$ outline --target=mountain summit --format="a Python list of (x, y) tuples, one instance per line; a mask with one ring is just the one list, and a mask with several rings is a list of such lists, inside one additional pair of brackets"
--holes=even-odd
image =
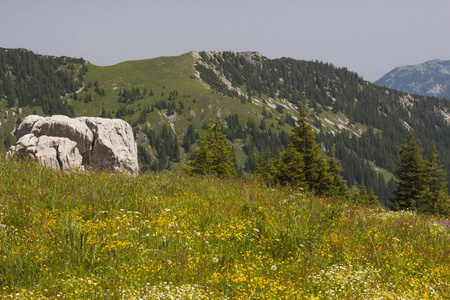
[(396, 68), (386, 74), (378, 80), (374, 82), (374, 84), (399, 90), (404, 92), (428, 96), (444, 97), (450, 99), (450, 60), (432, 60), (421, 64), (399, 67)]

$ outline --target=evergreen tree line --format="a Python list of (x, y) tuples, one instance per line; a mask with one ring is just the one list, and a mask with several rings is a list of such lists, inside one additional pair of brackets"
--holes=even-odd
[(88, 86), (85, 86), (83, 90), (85, 93), (85, 95), (80, 94), (76, 92), (71, 95), (71, 99), (78, 101), (83, 101), (84, 103), (88, 103), (93, 101), (92, 93), (88, 90), (94, 87), (95, 92), (98, 96), (103, 97), (106, 95), (104, 88), (101, 88), (99, 83), (97, 79), (96, 79), (93, 85), (92, 84), (90, 80), (87, 85)]
[(123, 88), (123, 89), (119, 91), (119, 98), (118, 102), (121, 103), (131, 104), (135, 102), (136, 100), (143, 99), (146, 93), (142, 93), (141, 95), (141, 90), (140, 92), (139, 88), (133, 86), (131, 89)]
[[(171, 129), (165, 123), (159, 133), (147, 126), (143, 127), (143, 131), (149, 139), (149, 145), (154, 149), (155, 155), (151, 155), (144, 145), (138, 145), (138, 158), (141, 170), (144, 171), (148, 170), (157, 171), (171, 168), (172, 163), (180, 163), (180, 152), (178, 139)], [(189, 124), (187, 131), (182, 140), (181, 146), (185, 153), (189, 153), (192, 149), (191, 146), (196, 143), (199, 138), (199, 135), (192, 124)], [(144, 113), (147, 110), (143, 110)]]
[(415, 136), (414, 132), (411, 131), (405, 143), (401, 145), (399, 151), (401, 158), (398, 164), (398, 181), (394, 199), (391, 203), (392, 209), (404, 210), (408, 209), (427, 213), (442, 214), (446, 215), (450, 213), (450, 202), (445, 180), (446, 174), (442, 167), (437, 161), (437, 152), (433, 141), (430, 145), (427, 155), (423, 157), (423, 150)]
[[(239, 174), (243, 176), (243, 172), (252, 173), (256, 170), (256, 161), (259, 152), (264, 152), (268, 151), (271, 155), (275, 155), (287, 146), (289, 141), (289, 135), (283, 130), (277, 134), (276, 131), (266, 125), (263, 119), (258, 126), (253, 119), (249, 118), (245, 124), (241, 122), (237, 114), (231, 114), (224, 118), (226, 126), (220, 130), (229, 141), (234, 142), (237, 138), (243, 142), (243, 150), (247, 157), (243, 167), (236, 167)], [(199, 141), (199, 135), (194, 126), (190, 123), (181, 141), (181, 146), (183, 150), (188, 156), (193, 157), (188, 153), (192, 152), (192, 146)], [(149, 133), (149, 128), (145, 126), (144, 131), (149, 137), (151, 147), (155, 145), (154, 141), (155, 133)], [(151, 110), (147, 109), (142, 109), (138, 123), (142, 124), (144, 119)], [(120, 112), (126, 112), (125, 106), (117, 111)], [(159, 165), (169, 167), (172, 165), (163, 163)], [(155, 163), (159, 160), (161, 156), (156, 156)], [(234, 159), (234, 150), (232, 147), (231, 151)], [(208, 127), (206, 123), (204, 130)], [(237, 163), (233, 161), (235, 165)], [(155, 170), (158, 168), (152, 168)]]
[(87, 71), (87, 63), (82, 59), (77, 59), (65, 57), (54, 57), (38, 55), (23, 49), (8, 49), (0, 48), (0, 97), (6, 97), (8, 107), (13, 107), (17, 105), (20, 107), (30, 106), (41, 106), (45, 114), (62, 114), (74, 116), (74, 111), (71, 105), (66, 102), (61, 102), (60, 97), (74, 92), (82, 86), (83, 79), (84, 75)]
[(187, 131), (183, 138), (183, 141), (181, 146), (183, 147), (185, 153), (188, 153), (191, 149), (191, 145), (192, 145), (199, 139), (199, 135), (192, 124), (189, 124)]
[(161, 110), (167, 110), (166, 115), (168, 116), (173, 115), (175, 112), (181, 115), (184, 108), (184, 103), (181, 99), (177, 102), (164, 100), (159, 100), (152, 104), (151, 110), (152, 112), (156, 109)]
[[(378, 196), (385, 201), (393, 195), (393, 181), (380, 180), (380, 176), (373, 170), (375, 166), (384, 169), (393, 174), (396, 170), (396, 162), (399, 158), (398, 147), (402, 138), (408, 133), (409, 128), (413, 128), (418, 138), (425, 142), (436, 141), (436, 148), (440, 155), (438, 159), (445, 172), (450, 174), (450, 152), (446, 151), (450, 146), (450, 127), (444, 116), (446, 112), (450, 112), (450, 102), (436, 98), (413, 95), (413, 97), (401, 92), (384, 88), (366, 82), (355, 73), (350, 72), (345, 68), (336, 68), (332, 64), (283, 58), (271, 60), (255, 56), (253, 60), (232, 52), (225, 52), (212, 55), (200, 53), (206, 64), (213, 66), (218, 73), (226, 77), (234, 86), (246, 90), (249, 95), (267, 95), (273, 98), (285, 99), (298, 106), (306, 105), (312, 108), (312, 118), (316, 127), (320, 130), (317, 136), (318, 142), (323, 143), (328, 150), (336, 144), (336, 157), (343, 162), (344, 170), (343, 175), (350, 185), (359, 185), (366, 184), (369, 188), (373, 188)], [(334, 113), (344, 113), (353, 124), (360, 123), (368, 130), (359, 136), (343, 131), (328, 133), (322, 130), (319, 113), (329, 109)], [(213, 87), (225, 88), (214, 72), (203, 66), (198, 68), (202, 79)], [(208, 73), (203, 77), (203, 71)], [(443, 113), (437, 113), (441, 109)], [(368, 163), (373, 161), (374, 165)]]
[[(94, 87), (95, 87), (94, 89), (97, 94), (101, 97), (105, 96), (106, 94), (104, 88), (101, 88), (99, 83), (98, 82), (97, 78), (94, 83)], [(90, 82), (89, 83), (90, 85)]]
[(258, 153), (267, 151), (274, 155), (283, 149), (288, 145), (289, 138), (287, 133), (283, 129), (277, 134), (271, 127), (267, 126), (264, 119), (260, 121), (260, 125), (257, 125), (254, 119), (248, 118), (247, 122), (243, 124), (241, 123), (237, 114), (229, 114), (225, 119), (227, 126), (222, 130), (228, 140), (232, 142), (237, 139), (244, 141), (243, 150), (247, 157), (244, 166), (244, 170), (248, 173), (253, 173), (256, 169), (256, 158)]
[(205, 136), (199, 143), (198, 149), (196, 150), (194, 159), (190, 161), (189, 169), (191, 173), (204, 175), (211, 174), (224, 178), (236, 176), (236, 171), (232, 156), (232, 149), (230, 143), (222, 132), (218, 119), (213, 124), (209, 119), (206, 125)]
[[(319, 133), (316, 139), (325, 145), (334, 145), (336, 150), (336, 156), (340, 159), (343, 166), (345, 166), (342, 175), (347, 181), (350, 186), (364, 184), (373, 189), (375, 193), (379, 198), (381, 202), (387, 206), (387, 200), (393, 198), (395, 185), (395, 181), (392, 176), (388, 181), (381, 172), (377, 172), (374, 168), (374, 164), (378, 167), (389, 170), (394, 173), (397, 167), (397, 163), (399, 156), (396, 145), (392, 144), (388, 144), (389, 139), (383, 139), (382, 133), (375, 133), (372, 127), (361, 135), (361, 138), (356, 138), (348, 132), (344, 132), (338, 135)], [(390, 154), (395, 152), (395, 156)]]
[[(315, 135), (310, 125), (306, 123), (306, 110), (301, 110), (296, 129), (293, 129), (288, 147), (281, 153), (277, 159), (272, 159), (272, 155), (269, 151), (259, 156), (258, 162), (257, 175), (268, 184), (282, 184), (310, 190), (318, 194), (322, 194), (338, 196), (346, 196), (348, 192), (345, 180), (339, 175), (342, 170), (339, 162), (334, 155), (327, 157), (321, 150), (315, 139)], [(232, 159), (232, 152), (230, 143), (222, 132), (218, 120), (213, 124), (208, 122), (205, 136), (200, 142), (194, 158), (190, 163), (190, 172), (198, 174), (213, 174), (222, 177), (229, 177), (236, 176), (236, 171)], [(235, 117), (231, 116), (230, 120), (236, 121)]]
[(238, 95), (240, 94), (236, 91), (228, 89), (228, 88), (223, 82), (219, 80), (217, 76), (211, 69), (206, 67), (202, 65), (195, 65), (195, 69), (200, 73), (200, 79), (209, 84), (213, 90), (217, 91), (232, 98), (237, 98), (241, 100), (241, 102), (245, 103), (248, 99), (248, 98)]
[[(358, 185), (357, 191), (350, 196), (346, 181), (341, 177), (342, 168), (333, 148), (330, 156), (326, 156), (315, 139), (315, 134), (311, 127), (306, 120), (307, 115), (306, 110), (302, 109), (297, 120), (297, 125), (292, 131), (288, 147), (276, 158), (268, 152), (263, 153), (258, 156), (258, 167), (255, 174), (269, 184), (277, 184), (288, 185), (298, 188), (305, 188), (317, 194), (322, 194), (334, 196), (344, 196), (351, 201), (369, 204), (378, 204), (377, 198), (372, 188), (368, 193), (364, 184)], [(445, 172), (437, 162), (437, 151), (432, 141), (425, 159), (419, 144), (415, 137), (414, 132), (410, 132), (408, 139), (399, 149), (399, 154), (402, 158), (397, 163), (398, 183), (395, 192), (395, 197), (390, 204), (391, 208), (397, 210), (412, 210), (425, 213), (442, 214), (448, 215), (450, 211), (450, 200), (446, 186)], [(236, 176), (236, 170), (233, 164), (231, 147), (230, 143), (222, 132), (218, 120), (213, 123), (207, 121), (205, 137), (199, 142), (199, 146), (195, 153), (194, 159), (190, 162), (189, 171), (195, 174), (212, 174), (223, 178)], [(238, 125), (236, 117), (230, 115), (229, 122)]]
[[(177, 102), (175, 102), (179, 93), (176, 89), (169, 92), (169, 93), (166, 99), (157, 100), (153, 102), (150, 110), (152, 113), (155, 109), (162, 110), (167, 110), (167, 115), (169, 116), (175, 113), (182, 114), (182, 110), (184, 109), (184, 103), (181, 99)], [(149, 90), (145, 87), (142, 91), (137, 87), (132, 86), (131, 89), (125, 88), (119, 91), (119, 97), (118, 102), (125, 104), (131, 104), (138, 100), (144, 99), (144, 97), (148, 94), (149, 98), (155, 95), (152, 89)], [(164, 92), (162, 92), (160, 96), (164, 96)], [(137, 122), (140, 123), (145, 123), (143, 122)]]
[(135, 109), (133, 108), (127, 108), (127, 106), (125, 105), (121, 105), (114, 114), (114, 111), (113, 111), (111, 116), (111, 113), (107, 113), (107, 117), (110, 119), (112, 115), (116, 116), (114, 117), (120, 119), (123, 118), (125, 116), (130, 116), (134, 114), (135, 113)]
[[(149, 159), (149, 154), (145, 152), (144, 157), (140, 158), (145, 162), (144, 168), (149, 169), (153, 171), (157, 171), (161, 170), (168, 169), (172, 163), (178, 163), (181, 161), (180, 156), (180, 151), (177, 137), (172, 130), (167, 124), (163, 124), (162, 129), (158, 132), (146, 126), (143, 128), (143, 132), (146, 134), (149, 140), (149, 145), (154, 149), (156, 153), (155, 158), (151, 162)], [(141, 149), (141, 155), (143, 155), (145, 149)]]
[(318, 194), (335, 195), (345, 196), (348, 192), (346, 182), (341, 175), (342, 169), (333, 149), (330, 156), (326, 156), (315, 139), (315, 134), (311, 127), (306, 120), (307, 115), (306, 110), (302, 109), (299, 114), (296, 127), (292, 130), (289, 143), (286, 149), (275, 159), (266, 153), (258, 157), (256, 173), (269, 184), (279, 184), (288, 185), (306, 188)]

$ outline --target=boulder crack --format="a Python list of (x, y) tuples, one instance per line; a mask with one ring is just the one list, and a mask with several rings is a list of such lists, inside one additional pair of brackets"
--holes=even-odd
[(56, 152), (56, 158), (58, 162), (60, 170), (63, 170), (63, 162), (61, 160), (59, 148), (59, 146), (58, 144), (55, 148)]

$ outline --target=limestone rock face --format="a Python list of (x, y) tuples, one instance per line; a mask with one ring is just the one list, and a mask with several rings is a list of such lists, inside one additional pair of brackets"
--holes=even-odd
[(34, 115), (30, 115), (26, 117), (18, 127), (15, 132), (17, 139), (19, 139), (23, 136), (31, 132), (31, 130), (33, 126), (38, 120), (42, 118), (41, 116)]
[(89, 161), (92, 166), (101, 169), (107, 169), (121, 171), (125, 171), (130, 173), (134, 173), (138, 170), (137, 153), (137, 148), (131, 126), (125, 121), (118, 119), (90, 118), (83, 118), (79, 118), (84, 122), (92, 132), (94, 136), (94, 142), (92, 150), (89, 157)]
[(36, 149), (39, 139), (32, 134), (26, 134), (21, 137), (14, 146), (11, 147), (12, 153), (16, 155), (25, 156), (29, 155), (33, 157), (34, 159), (34, 154), (36, 153)]
[(52, 136), (65, 137), (77, 143), (80, 153), (88, 153), (92, 146), (93, 140), (93, 134), (85, 123), (78, 118), (76, 119), (72, 119), (66, 116), (60, 115), (56, 115), (46, 119), (42, 118), (36, 121), (30, 132), (37, 136)]
[(72, 119), (66, 116), (58, 115), (47, 117), (31, 115), (26, 117), (16, 130), (16, 134), (19, 139), (15, 146), (11, 147), (12, 155), (30, 156), (38, 160), (43, 164), (50, 167), (63, 170), (76, 169), (83, 169), (87, 167), (103, 170), (126, 172), (134, 175), (138, 173), (137, 148), (131, 126), (125, 121), (118, 119), (110, 119), (83, 117)]

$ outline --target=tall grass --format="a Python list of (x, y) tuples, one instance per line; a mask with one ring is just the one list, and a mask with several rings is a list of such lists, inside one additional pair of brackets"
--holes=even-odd
[(181, 172), (144, 174), (136, 178), (116, 174), (98, 173), (64, 173), (45, 168), (33, 162), (0, 158), (0, 296), (6, 298), (127, 299), (131, 298), (152, 299), (273, 299), (281, 298), (300, 299), (399, 299), (450, 298), (450, 230), (448, 220), (406, 212), (389, 212), (379, 207), (355, 206), (344, 200), (313, 197), (304, 191), (281, 188), (269, 188), (255, 181), (223, 180), (212, 177), (194, 177)]

